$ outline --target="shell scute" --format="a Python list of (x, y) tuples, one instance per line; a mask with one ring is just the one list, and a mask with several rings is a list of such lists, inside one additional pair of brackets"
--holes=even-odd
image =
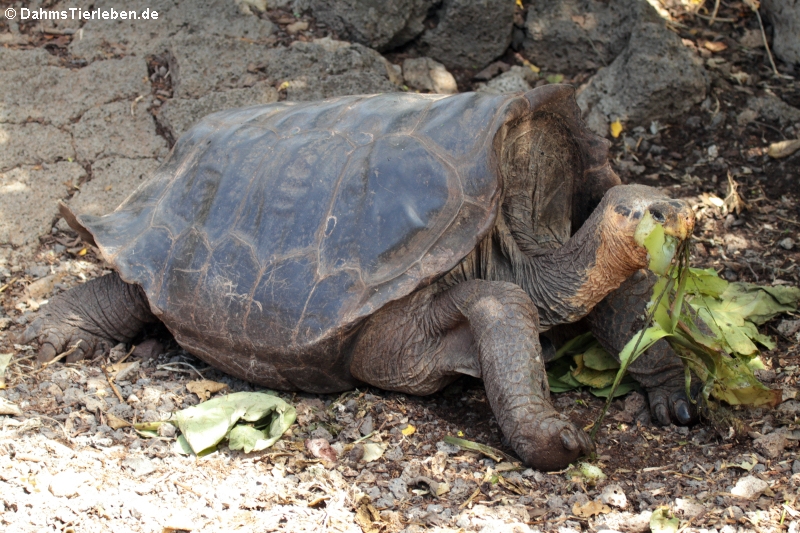
[(171, 249), (164, 265), (164, 274), (157, 298), (151, 303), (158, 309), (174, 309), (175, 316), (190, 317), (193, 312), (195, 303), (193, 296), (205, 274), (205, 267), (211, 254), (211, 249), (201, 232), (195, 228), (191, 228), (176, 240)]
[(428, 247), (448, 225), (461, 203), (460, 190), (455, 173), (416, 139), (401, 135), (383, 137), (371, 145), (371, 150), (345, 172), (329, 218), (335, 225), (326, 222), (326, 235), (320, 248), (322, 268), (327, 272), (346, 267), (359, 270), (364, 281), (369, 285), (382, 283), (407, 267), (407, 258), (421, 258), (426, 252)]
[(328, 210), (338, 177), (353, 147), (344, 137), (325, 132), (315, 131), (308, 134), (278, 139), (271, 145), (271, 152), (258, 174), (253, 177), (243, 201), (243, 205), (235, 223), (237, 233), (250, 239), (263, 265), (275, 254), (286, 254), (296, 250), (317, 247), (321, 215)]
[(183, 297), (193, 301), (192, 321), (187, 326), (197, 331), (205, 331), (242, 342), (246, 342), (244, 327), (244, 319), (250, 307), (252, 294), (259, 280), (261, 268), (250, 243), (245, 242), (233, 235), (229, 235), (213, 249), (203, 276), (193, 293), (187, 294)]

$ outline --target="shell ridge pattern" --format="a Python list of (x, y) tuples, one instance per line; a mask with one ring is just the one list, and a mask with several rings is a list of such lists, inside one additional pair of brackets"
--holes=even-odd
[[(316, 240), (318, 244), (316, 248), (317, 262), (316, 278), (321, 278), (326, 274), (324, 264), (322, 260), (322, 248), (324, 244), (324, 238), (330, 235), (334, 231), (338, 221), (336, 217), (332, 215), (333, 210), (336, 204), (342, 182), (352, 162), (353, 156), (358, 149), (354, 149), (348, 156), (338, 176), (332, 192), (328, 207), (318, 227)], [(359, 278), (363, 283), (363, 279), (359, 269), (353, 269), (359, 272)]]
[(305, 301), (297, 324), (292, 333), (291, 347), (294, 347), (298, 345), (297, 338), (298, 337), (305, 318), (306, 313), (309, 304), (321, 280), (317, 281), (309, 292), (308, 296)]

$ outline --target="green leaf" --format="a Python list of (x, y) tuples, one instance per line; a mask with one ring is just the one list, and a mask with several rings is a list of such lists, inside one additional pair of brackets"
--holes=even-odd
[(228, 447), (232, 450), (243, 450), (245, 454), (254, 451), (259, 451), (270, 446), (274, 441), (270, 442), (267, 433), (249, 425), (241, 424), (233, 427), (228, 435)]
[(640, 355), (656, 342), (661, 339), (670, 335), (670, 333), (666, 331), (659, 326), (655, 325), (648, 328), (642, 332), (641, 330), (635, 334), (628, 342), (620, 353), (620, 362), (621, 366), (620, 371), (627, 367)]
[(551, 362), (561, 359), (564, 355), (573, 355), (585, 352), (588, 349), (597, 342), (591, 332), (588, 332), (583, 334), (579, 335), (568, 341), (561, 347), (557, 351)]
[(731, 283), (720, 297), (723, 303), (723, 308), (726, 312), (738, 314), (759, 326), (777, 315), (786, 312), (796, 311), (798, 302), (800, 298), (800, 288), (785, 286), (763, 286), (747, 283)]
[(555, 84), (560, 83), (563, 81), (564, 77), (562, 74), (553, 74), (546, 76), (547, 83)]
[(584, 364), (584, 355), (579, 355), (574, 357), (577, 365), (576, 369), (572, 371), (572, 375), (578, 382), (591, 388), (604, 388), (610, 386), (614, 381), (616, 371), (600, 371), (589, 368)]
[(680, 241), (676, 238), (666, 234), (662, 224), (655, 221), (652, 217), (649, 211), (646, 211), (635, 231), (634, 238), (636, 242), (645, 248), (648, 252), (650, 260), (648, 268), (655, 273), (662, 276), (666, 275), (668, 269), (677, 250), (678, 245)]
[(752, 372), (745, 362), (738, 358), (724, 357), (719, 367), (712, 391), (713, 396), (732, 405), (769, 406), (774, 407), (782, 402), (782, 393), (780, 389), (773, 390), (768, 388), (755, 378)]
[(650, 529), (652, 533), (675, 533), (678, 531), (680, 524), (680, 520), (671, 516), (668, 508), (661, 507), (657, 509), (652, 513), (650, 521)]
[[(639, 388), (638, 384), (633, 379), (626, 376), (618, 386), (614, 394), (614, 398), (623, 396), (630, 392)], [(612, 386), (598, 389), (591, 389), (590, 391), (594, 396), (602, 398), (608, 398), (609, 394), (611, 394)]]
[(174, 414), (175, 422), (191, 448), (198, 456), (204, 450), (214, 447), (231, 433), (238, 421), (250, 422), (260, 425), (266, 423), (268, 427), (267, 431), (261, 432), (262, 438), (256, 438), (253, 432), (247, 429), (240, 429), (235, 432), (233, 446), (239, 446), (243, 449), (253, 446), (252, 450), (259, 450), (271, 446), (289, 428), (296, 418), (296, 413), (294, 408), (279, 398), (270, 394), (251, 392), (240, 392), (215, 398), (201, 404), (187, 408)]
[(173, 445), (173, 450), (177, 453), (181, 455), (190, 455), (193, 453), (191, 448), (183, 435), (178, 435), (178, 436)]
[(730, 283), (719, 277), (716, 271), (711, 268), (705, 269), (689, 268), (689, 281), (687, 284), (687, 292), (690, 294), (700, 294), (715, 297), (719, 297), (727, 288)]
[(608, 370), (617, 370), (620, 366), (619, 362), (615, 359), (603, 348), (597, 343), (583, 353), (583, 364), (588, 368), (599, 371)]

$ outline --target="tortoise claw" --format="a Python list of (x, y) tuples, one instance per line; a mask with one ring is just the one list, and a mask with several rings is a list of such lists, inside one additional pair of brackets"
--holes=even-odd
[(579, 448), (579, 444), (572, 431), (566, 429), (561, 432), (561, 441), (563, 445), (567, 450), (574, 451)]
[(687, 425), (691, 423), (693, 419), (692, 413), (688, 403), (685, 399), (681, 398), (674, 402), (674, 412), (677, 420), (679, 424), (683, 425)]
[[(665, 426), (674, 423), (678, 425), (686, 426), (695, 423), (698, 419), (698, 411), (695, 403), (692, 403), (687, 396), (683, 388), (677, 391), (668, 389), (667, 386), (648, 390), (648, 398), (650, 402), (651, 412), (659, 425)], [(699, 388), (693, 385), (692, 390), (692, 395), (697, 397)]]

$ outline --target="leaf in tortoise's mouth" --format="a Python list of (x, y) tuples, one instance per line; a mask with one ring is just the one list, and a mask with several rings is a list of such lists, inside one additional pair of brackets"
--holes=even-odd
[(670, 228), (654, 220), (649, 211), (646, 211), (642, 219), (637, 226), (634, 236), (635, 241), (649, 252), (649, 269), (660, 276), (665, 276), (674, 258), (680, 242), (688, 236), (686, 228)]

